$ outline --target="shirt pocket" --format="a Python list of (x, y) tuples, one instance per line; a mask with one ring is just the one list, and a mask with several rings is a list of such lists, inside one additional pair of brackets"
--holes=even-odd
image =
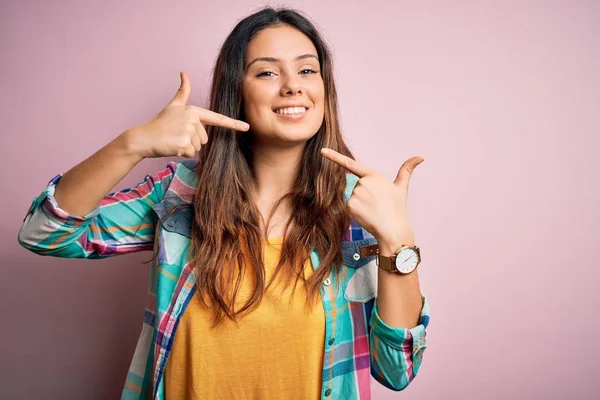
[(376, 297), (377, 289), (377, 279), (378, 267), (376, 263), (376, 256), (360, 257), (360, 247), (372, 245), (377, 243), (376, 238), (368, 238), (359, 240), (349, 241), (342, 242), (342, 250), (343, 262), (349, 269), (350, 277), (344, 289), (344, 298), (349, 301), (354, 302), (366, 302)]
[(184, 265), (188, 260), (187, 250), (190, 244), (192, 223), (193, 219), (193, 205), (182, 201), (163, 201), (152, 206), (158, 217), (158, 226), (156, 247), (157, 249), (157, 260), (160, 265)]
[(191, 227), (193, 216), (193, 205), (182, 201), (163, 201), (156, 204), (152, 207), (155, 211), (159, 219), (162, 229), (172, 233), (177, 233), (191, 239)]

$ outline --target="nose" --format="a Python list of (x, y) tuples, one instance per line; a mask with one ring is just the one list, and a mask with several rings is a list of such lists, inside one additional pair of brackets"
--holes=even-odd
[(292, 96), (302, 94), (303, 92), (302, 84), (299, 77), (295, 75), (287, 75), (283, 82), (280, 93), (283, 96)]

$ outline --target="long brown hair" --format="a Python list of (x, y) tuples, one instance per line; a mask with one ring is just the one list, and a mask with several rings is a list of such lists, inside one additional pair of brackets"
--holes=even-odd
[[(343, 197), (347, 177), (344, 170), (323, 158), (319, 149), (327, 147), (353, 158), (343, 139), (339, 126), (338, 104), (330, 50), (312, 23), (298, 12), (290, 9), (266, 7), (240, 21), (226, 39), (221, 48), (214, 68), (209, 107), (213, 111), (244, 121), (242, 91), (245, 52), (249, 41), (261, 30), (273, 25), (287, 25), (299, 30), (311, 40), (318, 53), (325, 90), (324, 120), (316, 134), (307, 141), (293, 189), (274, 204), (265, 227), (277, 208), (287, 199), (291, 209), (291, 216), (286, 226), (280, 259), (271, 282), (266, 283), (262, 250), (268, 233), (260, 227), (261, 215), (252, 197), (253, 178), (251, 134), (212, 126), (207, 126), (208, 142), (200, 152), (197, 169), (198, 183), (193, 203), (194, 213), (191, 236), (190, 262), (196, 272), (198, 293), (205, 305), (213, 304), (215, 325), (225, 316), (235, 322), (239, 314), (254, 309), (276, 276), (281, 273), (284, 285), (297, 284), (300, 280), (305, 285), (308, 303), (313, 304), (319, 297), (319, 290), (324, 279), (342, 263), (341, 246), (342, 235), (351, 222), (345, 209)], [(241, 285), (242, 276), (250, 277), (255, 284), (248, 299), (240, 309), (233, 308)], [(320, 258), (319, 268), (307, 280), (304, 275), (304, 266), (313, 248), (317, 250)], [(233, 282), (231, 276), (238, 276)]]

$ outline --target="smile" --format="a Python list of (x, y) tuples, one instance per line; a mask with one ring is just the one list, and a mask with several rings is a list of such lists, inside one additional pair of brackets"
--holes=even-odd
[(303, 119), (306, 115), (309, 109), (305, 107), (286, 107), (273, 110), (277, 115), (280, 119), (284, 120), (293, 121), (298, 121)]
[(286, 108), (282, 108), (274, 110), (274, 112), (278, 114), (291, 115), (299, 114), (303, 114), (308, 110), (304, 107), (284, 107)]

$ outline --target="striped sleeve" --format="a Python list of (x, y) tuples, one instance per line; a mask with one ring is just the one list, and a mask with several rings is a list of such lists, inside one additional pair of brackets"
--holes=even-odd
[(94, 210), (85, 216), (72, 215), (61, 209), (54, 196), (56, 183), (61, 179), (62, 173), (52, 179), (40, 195), (35, 197), (24, 219), (18, 234), (18, 242), (27, 249), (40, 255), (68, 258), (85, 258), (96, 259), (145, 250), (152, 250), (154, 241), (154, 219), (152, 206), (161, 201), (173, 177), (177, 163), (171, 161), (166, 168), (152, 175), (148, 175), (134, 187), (111, 193), (105, 196)]
[(370, 334), (371, 374), (376, 380), (389, 389), (397, 391), (405, 389), (417, 374), (421, 364), (423, 354), (426, 348), (426, 331), (429, 321), (429, 308), (426, 298), (422, 296), (423, 304), (421, 312), (419, 325), (411, 329), (399, 328), (392, 328), (383, 321), (378, 313), (376, 300), (370, 317)]

